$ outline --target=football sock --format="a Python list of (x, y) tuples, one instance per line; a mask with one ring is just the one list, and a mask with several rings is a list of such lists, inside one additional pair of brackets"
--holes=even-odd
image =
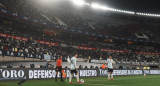
[(78, 83), (79, 81), (79, 75), (76, 75), (77, 81)]
[(72, 75), (70, 75), (69, 80), (70, 83), (72, 79)]
[(108, 74), (108, 79), (110, 79), (110, 74)]
[(113, 79), (113, 74), (111, 74), (111, 79)]

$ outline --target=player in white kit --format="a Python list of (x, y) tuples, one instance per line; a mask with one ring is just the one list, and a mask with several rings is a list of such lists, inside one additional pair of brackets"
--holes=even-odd
[(70, 67), (71, 73), (69, 79), (69, 83), (73, 83), (71, 82), (73, 74), (75, 74), (77, 79), (77, 83), (81, 83), (79, 80), (79, 75), (76, 67), (76, 63), (78, 55), (76, 53), (71, 59), (70, 64), (71, 62), (71, 69)]
[(106, 62), (108, 69), (108, 80), (113, 80), (113, 61), (112, 56), (108, 56), (110, 57), (107, 59), (107, 64)]

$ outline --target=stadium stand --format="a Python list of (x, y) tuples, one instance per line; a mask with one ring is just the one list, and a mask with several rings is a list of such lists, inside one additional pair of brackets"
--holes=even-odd
[[(3, 8), (3, 10), (6, 10), (17, 15), (22, 16), (25, 18), (33, 19), (35, 22), (38, 21), (44, 22), (51, 25), (55, 25), (55, 28), (50, 27), (29, 21), (26, 21), (22, 19), (18, 19), (18, 17), (9, 16), (5, 13), (1, 13), (0, 33), (1, 33), (0, 41), (1, 49), (2, 56), (10, 55), (14, 52), (13, 56), (17, 57), (18, 56), (24, 57), (25, 60), (26, 57), (35, 58), (43, 60), (44, 59), (43, 54), (51, 55), (53, 59), (54, 58), (58, 58), (58, 56), (62, 55), (66, 58), (72, 55), (72, 53), (77, 52), (81, 58), (86, 58), (91, 57), (91, 59), (100, 59), (104, 60), (111, 55), (116, 61), (137, 62), (151, 62), (156, 63), (160, 61), (160, 51), (157, 45), (160, 40), (158, 32), (159, 32), (159, 25), (152, 23), (143, 23), (132, 21), (124, 21), (120, 23), (115, 22), (113, 19), (107, 22), (104, 16), (98, 16), (98, 20), (96, 22), (94, 16), (89, 17), (90, 13), (83, 15), (68, 11), (69, 12), (63, 11), (65, 10), (59, 11), (55, 11), (54, 15), (45, 14), (44, 10), (40, 9), (35, 11), (34, 3), (30, 4), (29, 5), (20, 0), (18, 0), (15, 2), (12, 0), (10, 1), (14, 4), (9, 4), (3, 0), (3, 4), (7, 8)], [(96, 36), (93, 34), (100, 34), (100, 36)], [(13, 20), (14, 17), (17, 20)], [(81, 32), (85, 32), (85, 36), (83, 33)], [(102, 37), (106, 35), (108, 37)], [(88, 35), (90, 33), (93, 35)], [(64, 29), (69, 28), (66, 30)]]

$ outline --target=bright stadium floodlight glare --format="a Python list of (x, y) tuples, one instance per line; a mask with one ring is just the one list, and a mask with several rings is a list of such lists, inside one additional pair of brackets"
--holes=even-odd
[(100, 7), (99, 6), (98, 4), (92, 4), (91, 7), (96, 9)]
[(104, 6), (102, 6), (98, 4), (93, 3), (92, 5), (91, 3), (91, 7), (95, 9), (109, 10), (108, 9), (108, 7)]
[(52, 1), (53, 0), (40, 0), (41, 3), (48, 3)]
[(83, 0), (71, 0), (75, 5), (80, 6), (86, 5), (90, 5), (91, 4), (87, 3)]
[(56, 4), (60, 2), (60, 0), (37, 0), (36, 2), (40, 3), (41, 5), (45, 5)]
[(144, 13), (137, 12), (136, 14), (138, 15), (147, 16), (156, 17), (160, 17), (160, 15), (158, 14), (156, 14)]
[(116, 9), (107, 7), (108, 6), (102, 6), (98, 4), (94, 3), (91, 5), (92, 8), (97, 9), (106, 10), (118, 12), (123, 13), (131, 14), (135, 14), (135, 12), (123, 10)]

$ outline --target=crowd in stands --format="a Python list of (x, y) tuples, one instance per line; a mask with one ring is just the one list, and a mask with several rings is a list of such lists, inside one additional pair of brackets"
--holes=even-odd
[[(117, 61), (127, 61), (144, 62), (159, 62), (160, 55), (156, 55), (138, 54), (134, 52), (160, 52), (153, 47), (151, 46), (141, 46), (127, 45), (113, 44), (109, 44), (105, 46), (99, 46), (99, 47), (92, 45), (89, 46), (92, 47), (97, 47), (97, 50), (89, 50), (77, 49), (72, 47), (68, 47), (54, 46), (43, 44), (37, 43), (35, 40), (39, 38), (41, 38), (45, 39), (45, 36), (41, 36), (43, 37), (39, 37), (31, 39), (30, 39), (27, 41), (17, 40), (12, 38), (0, 37), (0, 44), (2, 53), (4, 51), (16, 52), (23, 53), (25, 58), (27, 57), (25, 53), (28, 53), (33, 55), (35, 54), (44, 56), (42, 55), (46, 54), (51, 55), (55, 57), (57, 57), (61, 55), (66, 56), (64, 57), (73, 56), (71, 55), (75, 52), (78, 52), (80, 58), (86, 58), (91, 57), (91, 59), (106, 59), (110, 56), (111, 56)], [(13, 31), (12, 27), (6, 27), (2, 25), (1, 24), (0, 31), (1, 33), (5, 33), (6, 34), (19, 36), (18, 31)], [(114, 52), (102, 52), (100, 49), (104, 48), (102, 49), (118, 50), (129, 51), (128, 53)], [(30, 34), (29, 36), (28, 34), (28, 38), (31, 38)], [(36, 35), (32, 35), (33, 37), (38, 35), (34, 34)], [(58, 45), (61, 45), (61, 42), (59, 41), (60, 44)], [(43, 57), (40, 58), (43, 59)], [(52, 40), (47, 40), (50, 41)], [(7, 54), (6, 52), (4, 53)], [(46, 38), (48, 38), (47, 36)]]

